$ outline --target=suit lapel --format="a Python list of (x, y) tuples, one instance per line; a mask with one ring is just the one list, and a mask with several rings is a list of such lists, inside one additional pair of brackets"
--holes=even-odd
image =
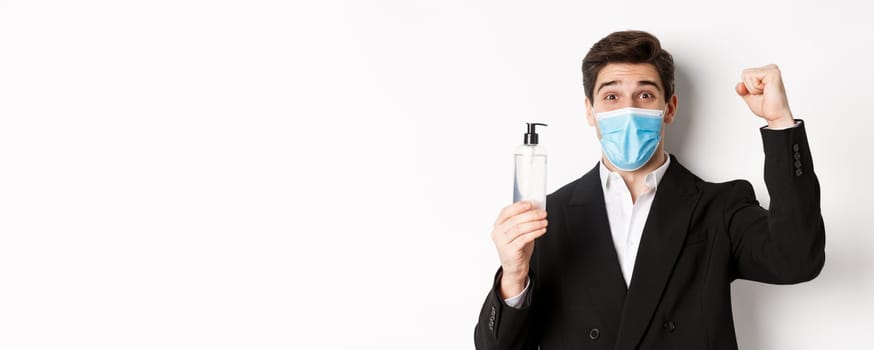
[(598, 165), (580, 179), (569, 202), (565, 207), (564, 212), (570, 240), (569, 255), (574, 259), (573, 268), (567, 270), (573, 273), (564, 277), (571, 279), (570, 283), (580, 282), (589, 295), (591, 304), (606, 327), (618, 327), (625, 299), (626, 285), (622, 276), (611, 234), (598, 167)]
[(658, 186), (655, 198), (645, 224), (630, 286), (625, 300), (617, 342), (615, 350), (631, 350), (636, 348), (649, 325), (683, 245), (692, 213), (699, 197), (695, 177), (678, 162), (672, 155), (671, 164)]

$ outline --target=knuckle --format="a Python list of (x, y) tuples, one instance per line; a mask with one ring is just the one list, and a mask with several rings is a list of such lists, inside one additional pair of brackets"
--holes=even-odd
[(520, 201), (515, 203), (514, 203), (509, 207), (512, 211), (517, 212), (523, 209), (526, 203), (524, 202), (526, 201)]
[(527, 222), (533, 219), (533, 213), (529, 211), (530, 212), (523, 213), (525, 214), (521, 216), (521, 218), (523, 222)]
[(530, 222), (525, 224), (521, 231), (521, 233), (527, 233), (531, 231), (536, 228), (534, 227), (536, 224), (537, 223), (532, 222)]

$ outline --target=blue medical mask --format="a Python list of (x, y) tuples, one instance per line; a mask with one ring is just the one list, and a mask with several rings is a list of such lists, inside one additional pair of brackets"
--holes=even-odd
[(660, 141), (661, 128), (664, 114), (664, 110), (627, 107), (620, 109), (606, 112), (594, 113), (601, 135), (600, 143), (605, 154), (612, 164), (617, 168), (624, 171), (633, 171), (639, 169), (651, 159), (655, 152)]

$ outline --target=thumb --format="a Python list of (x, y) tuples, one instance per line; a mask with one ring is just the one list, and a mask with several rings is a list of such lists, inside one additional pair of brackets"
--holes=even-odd
[(749, 92), (744, 83), (740, 82), (742, 83), (737, 83), (736, 87), (735, 85), (735, 90), (736, 92), (739, 96), (744, 97), (748, 96), (750, 92)]

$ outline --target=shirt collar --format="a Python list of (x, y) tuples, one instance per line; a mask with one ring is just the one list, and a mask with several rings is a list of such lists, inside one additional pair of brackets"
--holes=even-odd
[[(615, 183), (621, 183), (623, 188), (627, 191), (627, 187), (619, 174), (615, 172), (610, 171), (605, 164), (602, 159), (599, 166), (599, 174), (600, 174), (602, 190), (606, 193), (609, 189), (614, 188)], [(655, 191), (658, 185), (666, 172), (668, 167), (670, 164), (670, 155), (666, 152), (664, 152), (666, 159), (663, 164), (645, 177), (645, 181), (652, 191)]]

